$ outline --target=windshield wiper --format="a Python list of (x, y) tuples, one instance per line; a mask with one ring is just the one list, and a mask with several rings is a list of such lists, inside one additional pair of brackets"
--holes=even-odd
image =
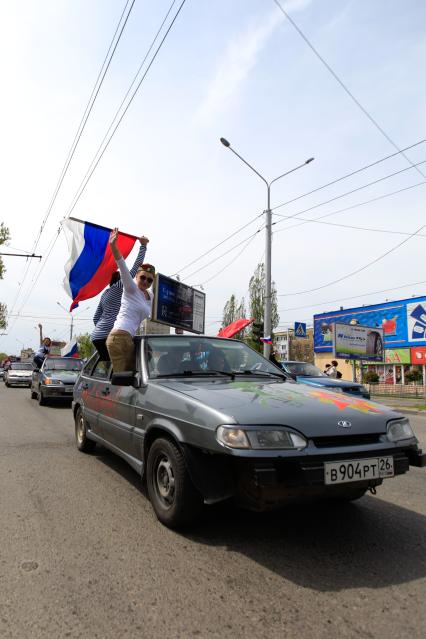
[(221, 375), (228, 377), (234, 378), (236, 373), (231, 372), (215, 370), (211, 370), (205, 371), (199, 371), (189, 370), (177, 373), (161, 374), (156, 376), (157, 380), (159, 378), (175, 377), (198, 376)]
[(278, 377), (278, 378), (286, 380), (287, 376), (283, 373), (278, 373), (266, 371), (251, 370), (249, 369), (242, 372), (238, 372), (234, 374), (239, 375), (248, 375), (267, 376), (271, 376)]

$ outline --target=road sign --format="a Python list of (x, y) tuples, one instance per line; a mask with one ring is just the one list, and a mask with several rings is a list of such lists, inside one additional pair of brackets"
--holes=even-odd
[(295, 337), (305, 338), (307, 337), (306, 324), (306, 323), (299, 322), (295, 322), (294, 327), (294, 331)]

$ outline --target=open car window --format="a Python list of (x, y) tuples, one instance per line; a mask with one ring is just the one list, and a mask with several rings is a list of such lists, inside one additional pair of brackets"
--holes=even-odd
[(94, 368), (92, 372), (92, 377), (102, 380), (108, 380), (111, 375), (111, 362), (109, 361), (98, 360), (98, 361)]

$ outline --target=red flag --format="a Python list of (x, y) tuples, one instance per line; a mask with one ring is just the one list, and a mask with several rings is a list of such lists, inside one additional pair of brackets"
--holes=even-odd
[(236, 320), (227, 326), (220, 330), (217, 336), (220, 337), (230, 338), (237, 334), (240, 331), (245, 328), (252, 323), (255, 319), (246, 319), (242, 318), (237, 320)]

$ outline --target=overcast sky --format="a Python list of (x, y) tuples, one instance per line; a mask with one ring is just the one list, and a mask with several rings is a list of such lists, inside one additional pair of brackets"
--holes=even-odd
[[(262, 227), (262, 216), (191, 268), (181, 269), (266, 209), (266, 188), (259, 178), (218, 142), (222, 135), (269, 180), (314, 156), (315, 161), (272, 186), (273, 208), (396, 151), (393, 146), (352, 100), (271, 0), (187, 0), (172, 30), (75, 209), (73, 216), (151, 238), (147, 258), (164, 274), (180, 273), (186, 284), (203, 285), (207, 296), (207, 333), (217, 333), (224, 304), (232, 293), (246, 297), (249, 277), (264, 254), (264, 230), (223, 257), (227, 251)], [(2, 77), (0, 218), (11, 230), (10, 248), (31, 251), (86, 104), (124, 5), (124, 0), (23, 0), (19, 3), (0, 1), (0, 72)], [(299, 224), (274, 215), (272, 274), (278, 288), (281, 325), (312, 318), (313, 313), (424, 294), (426, 289), (424, 262), (424, 236), (408, 237), (426, 222), (424, 212), (425, 178), (413, 168), (328, 204), (316, 205), (411, 165), (403, 156), (397, 156), (357, 175), (275, 210), (276, 214), (312, 219), (332, 213), (320, 223)], [(387, 135), (402, 149), (426, 137), (425, 36), (426, 4), (421, 0), (285, 0), (281, 3), (319, 53)], [(37, 252), (45, 255), (103, 136), (169, 6), (170, 0), (136, 0), (134, 7), (64, 183), (42, 233)], [(32, 260), (24, 281), (26, 262), (21, 258), (5, 258), (7, 273), (0, 285), (0, 299), (12, 313), (6, 335), (0, 338), (0, 352), (17, 353), (22, 345), (37, 347), (39, 320), (52, 339), (67, 338), (70, 318), (57, 304), (70, 305), (62, 285), (68, 246), (61, 232), (46, 263)], [(97, 299), (81, 304), (75, 315), (76, 332), (89, 331)], [(364, 266), (408, 238), (407, 242), (382, 260), (337, 284), (327, 284)], [(412, 162), (426, 161), (426, 143), (406, 152)], [(399, 193), (355, 208), (348, 207), (418, 184)], [(419, 167), (426, 176), (426, 164)]]

